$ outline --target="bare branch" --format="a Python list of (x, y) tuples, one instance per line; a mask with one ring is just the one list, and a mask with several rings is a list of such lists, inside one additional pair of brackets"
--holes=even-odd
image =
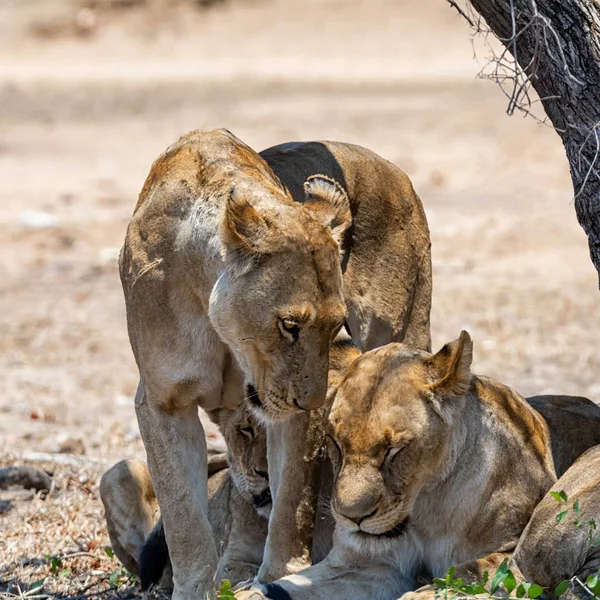
[(475, 27), (475, 24), (471, 19), (455, 1), (456, 0), (445, 0), (454, 8), (455, 8), (462, 17), (465, 18), (471, 27)]

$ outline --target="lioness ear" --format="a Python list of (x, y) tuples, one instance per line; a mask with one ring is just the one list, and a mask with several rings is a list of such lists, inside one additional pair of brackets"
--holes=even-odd
[(430, 363), (432, 380), (430, 388), (434, 393), (444, 396), (462, 396), (468, 392), (472, 376), (470, 369), (472, 361), (473, 347), (472, 341), (467, 331), (462, 331), (458, 339), (443, 346), (441, 350), (433, 356)]
[(309, 177), (304, 184), (305, 199), (304, 206), (313, 213), (320, 222), (330, 230), (335, 241), (340, 245), (345, 232), (351, 224), (352, 220), (348, 196), (340, 184), (327, 176), (318, 174)]
[(268, 253), (272, 246), (272, 232), (268, 223), (250, 203), (232, 186), (231, 190), (226, 202), (225, 212), (220, 227), (220, 236), (226, 252), (233, 252), (242, 256), (255, 256)]

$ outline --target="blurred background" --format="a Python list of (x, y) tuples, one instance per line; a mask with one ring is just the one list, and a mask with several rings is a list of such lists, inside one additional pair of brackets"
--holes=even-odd
[(123, 301), (116, 260), (135, 201), (153, 159), (187, 130), (226, 127), (257, 150), (289, 140), (334, 139), (367, 146), (407, 171), (424, 203), (432, 233), (434, 274), (433, 337), (435, 349), (468, 328), (475, 342), (474, 371), (501, 379), (526, 395), (545, 392), (580, 394), (600, 399), (598, 339), (600, 332), (597, 277), (589, 259), (585, 235), (576, 222), (567, 163), (557, 134), (529, 118), (505, 116), (506, 100), (495, 84), (477, 79), (485, 55), (474, 61), (470, 28), (444, 0), (221, 0), (1, 0), (0, 7), (0, 223), (2, 230), (0, 340), (0, 451), (4, 461), (31, 451), (82, 453), (114, 460), (124, 456), (144, 456), (132, 407), (138, 377), (126, 333)]

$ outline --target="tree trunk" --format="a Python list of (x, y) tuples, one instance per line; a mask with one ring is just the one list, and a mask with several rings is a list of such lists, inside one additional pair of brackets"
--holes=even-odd
[(575, 207), (579, 223), (588, 236), (591, 259), (600, 276), (600, 27), (600, 0), (497, 0), (470, 0), (472, 6), (485, 20), (491, 29), (515, 58), (541, 99), (546, 113), (563, 142), (569, 162), (575, 197)]

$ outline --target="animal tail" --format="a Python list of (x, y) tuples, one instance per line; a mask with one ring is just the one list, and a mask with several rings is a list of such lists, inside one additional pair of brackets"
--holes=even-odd
[(153, 584), (158, 584), (170, 560), (168, 548), (164, 530), (162, 518), (161, 517), (146, 540), (140, 552), (139, 565), (139, 577), (142, 590), (146, 590)]

